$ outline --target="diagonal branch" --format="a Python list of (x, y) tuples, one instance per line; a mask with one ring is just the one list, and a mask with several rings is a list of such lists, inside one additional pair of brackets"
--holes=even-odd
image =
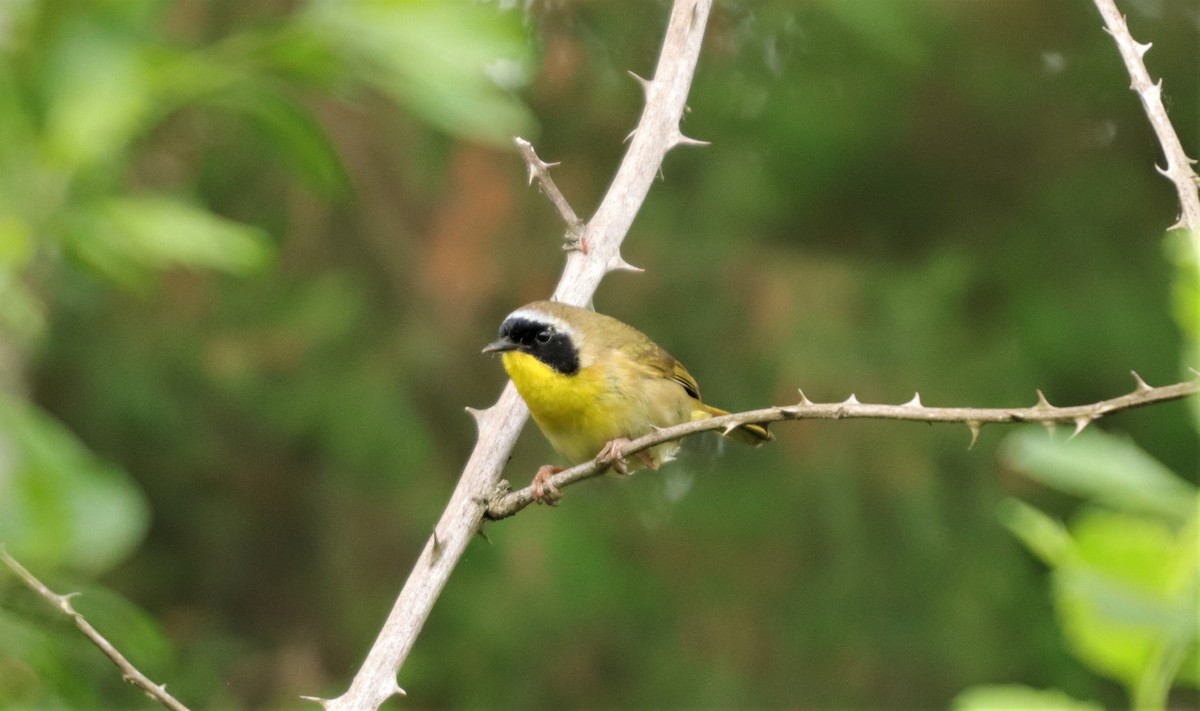
[(139, 670), (80, 614), (73, 607), (70, 600), (76, 594), (60, 595), (53, 591), (10, 555), (7, 551), (0, 547), (0, 560), (10, 569), (31, 589), (46, 600), (53, 606), (72, 619), (77, 628), (121, 670), (125, 680), (143, 690), (149, 698), (174, 711), (188, 711), (187, 707), (166, 691), (165, 685), (156, 684)]
[(556, 208), (567, 227), (569, 244), (573, 241), (578, 241), (584, 225), (550, 176), (548, 169), (555, 166), (559, 163), (548, 163), (541, 160), (530, 142), (520, 137), (515, 137), (514, 143), (524, 159), (528, 170), (528, 180), (531, 185), (536, 179), (542, 191)]
[[(470, 410), (479, 428), (479, 438), (448, 503), (349, 689), (337, 699), (307, 698), (339, 711), (375, 709), (393, 695), (403, 694), (396, 677), (450, 575), (483, 522), (485, 498), (495, 490), (508, 457), (529, 413), (510, 381), (494, 406), (482, 411)], [(620, 246), (656, 176), (667, 151), (685, 142), (679, 128), (713, 0), (675, 0), (653, 80), (646, 82), (646, 104), (627, 152), (603, 201), (579, 237), (590, 249), (568, 251), (565, 269), (553, 296), (556, 300), (575, 305), (587, 305), (599, 283), (609, 271), (631, 268), (620, 255)]]
[[(702, 432), (719, 430), (727, 432), (740, 425), (751, 423), (763, 424), (786, 420), (835, 419), (879, 419), (966, 424), (970, 428), (972, 446), (984, 424), (1039, 422), (1051, 427), (1060, 424), (1072, 425), (1076, 435), (1093, 421), (1111, 413), (1194, 395), (1200, 391), (1200, 380), (1152, 388), (1134, 372), (1136, 387), (1131, 393), (1091, 404), (1063, 407), (1051, 406), (1039, 390), (1036, 405), (1020, 408), (925, 407), (917, 394), (909, 402), (899, 405), (860, 403), (854, 395), (839, 403), (813, 403), (801, 391), (799, 403), (731, 414), (665, 428), (634, 440), (622, 450), (626, 457), (660, 444)], [(531, 487), (509, 492), (506, 487), (488, 499), (486, 517), (490, 520), (499, 520), (513, 515), (536, 501)], [(550, 487), (559, 489), (604, 473), (612, 461), (592, 461), (565, 470), (548, 478)]]
[(1143, 60), (1145, 53), (1151, 48), (1151, 44), (1140, 44), (1133, 40), (1125, 20), (1112, 0), (1093, 0), (1105, 22), (1106, 31), (1113, 36), (1132, 81), (1132, 88), (1140, 98), (1150, 123), (1162, 147), (1166, 161), (1166, 168), (1159, 168), (1159, 172), (1171, 180), (1177, 191), (1181, 207), (1181, 216), (1174, 228), (1185, 228), (1190, 231), (1191, 241), (1198, 265), (1200, 262), (1200, 195), (1198, 191), (1198, 176), (1191, 166), (1197, 161), (1187, 156), (1168, 116), (1162, 101), (1162, 81), (1152, 81)]

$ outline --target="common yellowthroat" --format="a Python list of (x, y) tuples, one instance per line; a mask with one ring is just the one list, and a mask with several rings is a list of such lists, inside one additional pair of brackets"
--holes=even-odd
[[(680, 362), (638, 330), (616, 319), (593, 311), (556, 302), (540, 301), (525, 305), (508, 315), (501, 325), (498, 339), (483, 349), (483, 353), (501, 353), (503, 365), (527, 405), (535, 422), (554, 448), (573, 463), (609, 459), (621, 474), (630, 470), (621, 453), (630, 440), (668, 426), (729, 413), (701, 402), (697, 382)], [(654, 469), (671, 458), (680, 445), (671, 441), (637, 454), (642, 465)], [(754, 445), (773, 439), (773, 435), (760, 425), (745, 424), (727, 433), (729, 437)], [(546, 480), (562, 468), (542, 466), (534, 480), (533, 492), (538, 499), (558, 493)]]

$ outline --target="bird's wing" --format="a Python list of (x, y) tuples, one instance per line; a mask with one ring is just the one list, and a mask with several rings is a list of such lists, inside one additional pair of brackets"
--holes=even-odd
[(635, 360), (643, 366), (651, 377), (656, 377), (671, 380), (679, 384), (689, 396), (700, 401), (699, 385), (683, 364), (666, 351), (646, 338), (642, 343), (638, 344), (638, 353)]

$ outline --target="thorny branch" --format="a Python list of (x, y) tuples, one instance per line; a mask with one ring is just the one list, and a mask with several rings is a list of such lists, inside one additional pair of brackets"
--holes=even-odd
[[(645, 109), (614, 179), (597, 212), (583, 224), (548, 180), (547, 165), (527, 145), (517, 144), (531, 170), (531, 177), (539, 179), (567, 225), (567, 263), (553, 298), (568, 304), (588, 305), (600, 279), (612, 270), (636, 270), (620, 256), (620, 246), (668, 150), (677, 146), (704, 143), (683, 135), (679, 127), (712, 0), (675, 0), (654, 79), (639, 79), (646, 95)], [(500, 518), (499, 500), (489, 498), (499, 482), (502, 468), (528, 414), (510, 382), (495, 405), (483, 411), (474, 411), (480, 436), (452, 497), (362, 666), (346, 693), (333, 700), (316, 699), (328, 709), (375, 709), (392, 695), (403, 693), (395, 678), (441, 591), (485, 515)], [(866, 405), (853, 400), (833, 405), (820, 405), (809, 402), (686, 425), (698, 429), (731, 426), (740, 415), (759, 422), (805, 418), (882, 417), (887, 408), (927, 409), (927, 421), (966, 421), (974, 436), (985, 422), (1017, 421), (1022, 413), (1030, 421), (1074, 422), (1078, 429), (1105, 412), (1196, 392), (1196, 386), (1184, 383), (1181, 393), (1141, 387), (1128, 397), (1132, 401), (1116, 407), (1119, 398), (1083, 408), (1053, 408), (1042, 400), (1034, 408), (1000, 411), (951, 408), (923, 408), (917, 400), (904, 406)], [(684, 431), (663, 432), (634, 443), (643, 448), (664, 440), (684, 436)], [(559, 477), (593, 475), (599, 467), (594, 464), (563, 472)], [(1178, 159), (1168, 158), (1168, 170), (1179, 174)], [(1200, 241), (1193, 224), (1193, 243)], [(524, 491), (507, 496), (531, 496)], [(555, 487), (567, 482), (554, 479)]]
[(1113, 36), (1132, 81), (1131, 89), (1137, 93), (1165, 155), (1166, 167), (1157, 169), (1173, 183), (1177, 191), (1181, 207), (1181, 219), (1170, 229), (1181, 228), (1188, 229), (1198, 269), (1200, 267), (1200, 194), (1197, 189), (1200, 178), (1191, 167), (1196, 161), (1187, 156), (1166, 112), (1162, 99), (1162, 81), (1152, 81), (1143, 60), (1145, 54), (1152, 47), (1150, 43), (1141, 44), (1133, 40), (1125, 20), (1112, 0), (1093, 0), (1104, 20), (1106, 31)]
[(72, 607), (71, 598), (76, 594), (60, 595), (53, 591), (10, 555), (7, 551), (0, 547), (0, 561), (4, 562), (28, 587), (70, 618), (81, 632), (107, 656), (121, 670), (125, 680), (143, 690), (149, 697), (172, 711), (188, 711), (188, 708), (166, 691), (165, 685), (156, 684), (139, 670), (80, 614)]
[[(679, 127), (699, 55), (712, 0), (674, 0), (654, 78), (642, 83), (647, 99), (629, 147), (600, 206), (580, 231), (573, 210), (557, 205), (568, 224), (568, 249), (576, 231), (579, 242), (568, 253), (565, 269), (552, 298), (576, 306), (588, 304), (601, 279), (610, 271), (633, 268), (620, 256), (620, 246), (656, 176), (666, 153), (676, 146), (695, 143), (682, 135)], [(348, 691), (334, 700), (306, 697), (323, 705), (327, 710), (352, 711), (377, 708), (391, 696), (404, 693), (397, 683), (398, 673), (455, 566), (483, 523), (484, 509), (481, 500), (494, 490), (513, 446), (527, 418), (527, 410), (510, 382), (495, 405), (482, 411), (472, 410), (480, 435), (448, 503)], [(526, 159), (545, 189), (547, 164)]]
[(528, 179), (531, 186), (536, 178), (543, 192), (558, 211), (566, 226), (568, 236), (564, 241), (564, 249), (568, 250), (578, 248), (586, 254), (587, 248), (586, 243), (582, 238), (583, 224), (549, 174), (549, 169), (559, 163), (548, 163), (541, 160), (530, 142), (520, 137), (515, 137), (514, 143), (524, 159), (528, 170)]
[[(1111, 413), (1189, 396), (1200, 392), (1200, 379), (1161, 387), (1150, 387), (1137, 373), (1132, 373), (1137, 386), (1131, 393), (1091, 404), (1065, 407), (1052, 406), (1039, 389), (1036, 405), (1022, 408), (925, 407), (917, 394), (909, 402), (899, 405), (860, 403), (854, 395), (839, 403), (813, 403), (801, 392), (798, 404), (736, 413), (661, 429), (633, 441), (623, 449), (626, 457), (654, 446), (701, 432), (718, 430), (728, 432), (740, 425), (751, 423), (764, 424), (786, 420), (835, 419), (883, 419), (928, 422), (964, 423), (970, 428), (972, 446), (985, 424), (1038, 422), (1050, 427), (1062, 424), (1073, 426), (1073, 437), (1092, 422)], [(497, 521), (511, 516), (536, 501), (531, 487), (509, 492), (506, 487), (487, 500), (486, 518)], [(612, 461), (593, 461), (569, 468), (549, 478), (549, 484), (557, 489), (600, 475), (611, 466)]]

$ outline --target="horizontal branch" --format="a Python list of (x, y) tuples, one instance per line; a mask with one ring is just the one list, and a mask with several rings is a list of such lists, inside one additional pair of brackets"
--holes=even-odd
[[(925, 407), (917, 394), (907, 403), (897, 405), (860, 403), (854, 395), (839, 403), (813, 403), (801, 392), (798, 404), (735, 413), (661, 429), (632, 441), (622, 449), (625, 458), (651, 447), (701, 432), (719, 430), (726, 433), (741, 425), (752, 423), (763, 424), (787, 420), (835, 419), (882, 419), (967, 424), (973, 446), (984, 424), (1040, 422), (1050, 427), (1060, 424), (1072, 425), (1076, 435), (1093, 421), (1111, 413), (1189, 396), (1200, 392), (1200, 380), (1153, 388), (1134, 372), (1135, 390), (1125, 395), (1085, 405), (1063, 407), (1051, 406), (1039, 389), (1036, 404), (1030, 407), (1016, 408)], [(486, 501), (486, 519), (499, 520), (513, 515), (536, 501), (532, 486), (511, 492), (502, 481), (502, 489)], [(601, 474), (611, 466), (611, 460), (586, 462), (549, 477), (548, 488), (552, 491)]]
[(70, 601), (75, 594), (61, 595), (54, 592), (0, 546), (0, 560), (20, 578), (27, 586), (57, 609), (72, 619), (77, 628), (115, 664), (121, 671), (125, 680), (141, 689), (149, 697), (172, 711), (188, 711), (187, 707), (166, 691), (165, 685), (156, 684), (139, 670), (80, 614), (73, 607)]

